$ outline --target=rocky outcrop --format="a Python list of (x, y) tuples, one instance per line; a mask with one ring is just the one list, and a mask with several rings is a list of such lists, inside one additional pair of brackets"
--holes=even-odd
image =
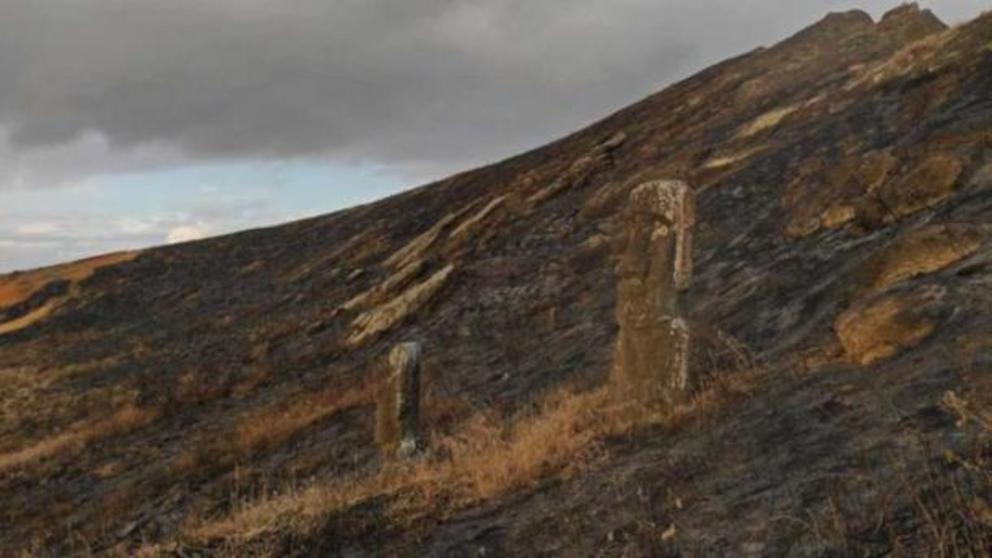
[(847, 359), (852, 362), (864, 366), (892, 357), (902, 351), (918, 344), (928, 337), (936, 328), (935, 308), (944, 294), (940, 287), (923, 287), (907, 293), (894, 293), (859, 301), (836, 318), (834, 327)]
[(869, 365), (892, 357), (904, 350), (917, 345), (934, 332), (940, 321), (940, 303), (945, 294), (942, 288), (935, 286), (912, 287), (912, 279), (941, 271), (977, 252), (990, 235), (986, 227), (970, 224), (941, 224), (927, 226), (904, 233), (865, 261), (857, 272), (855, 280), (856, 290), (853, 301), (835, 320), (834, 329), (846, 360), (862, 365)]
[(692, 270), (691, 252), (693, 227), (695, 220), (693, 191), (684, 183), (677, 181), (652, 181), (637, 187), (631, 194), (625, 218), (625, 237), (617, 272), (617, 319), (620, 326), (614, 357), (614, 384), (625, 398), (645, 400), (650, 403), (673, 404), (687, 399), (693, 386), (688, 367), (690, 331), (682, 310), (681, 295), (689, 286)]
[(939, 205), (953, 194), (964, 169), (963, 163), (957, 155), (947, 152), (934, 153), (915, 163), (907, 161), (911, 169), (900, 176), (898, 172), (902, 161), (889, 151), (878, 151), (860, 155), (852, 155), (831, 163), (820, 159), (811, 159), (790, 183), (783, 198), (783, 206), (792, 214), (785, 230), (787, 236), (798, 238), (808, 236), (823, 229), (832, 229), (855, 222), (860, 229), (872, 230), (889, 225), (922, 210)]
[(768, 129), (773, 128), (798, 109), (798, 105), (791, 105), (789, 106), (776, 108), (760, 116), (749, 123), (738, 132), (737, 138), (746, 138)]
[(505, 207), (508, 197), (504, 195), (493, 199), (479, 211), (459, 224), (450, 234), (448, 238), (448, 247), (457, 247), (462, 245), (475, 236), (481, 229), (485, 227), (494, 216)]
[(444, 286), (453, 274), (456, 266), (449, 264), (423, 281), (412, 286), (394, 298), (359, 315), (352, 323), (352, 331), (346, 341), (346, 345), (353, 348), (363, 345), (371, 340), (388, 331), (425, 306)]
[(470, 204), (463, 208), (446, 215), (429, 229), (395, 252), (384, 262), (385, 267), (404, 268), (416, 260), (421, 259), (443, 234), (448, 229), (475, 204)]
[(834, 229), (852, 222), (865, 205), (867, 197), (875, 194), (898, 170), (899, 160), (888, 151), (876, 151), (871, 153), (848, 156), (832, 163), (818, 158), (809, 160), (787, 186), (783, 198), (783, 206), (791, 213), (785, 231), (787, 236), (798, 238), (807, 236), (823, 229)]
[(863, 265), (860, 282), (863, 289), (870, 291), (882, 291), (897, 283), (915, 277), (939, 271), (963, 259), (977, 251), (988, 237), (988, 232), (983, 227), (966, 224), (942, 224), (933, 225), (910, 231), (899, 237)]
[(381, 303), (414, 280), (428, 266), (424, 260), (416, 260), (408, 263), (381, 283), (354, 297), (341, 306), (341, 310), (349, 311)]
[(937, 32), (947, 29), (947, 25), (929, 10), (921, 10), (918, 4), (914, 2), (903, 4), (885, 13), (877, 25), (879, 32), (897, 34), (902, 41), (912, 41), (920, 39)]
[(591, 175), (613, 164), (613, 152), (622, 146), (627, 139), (627, 135), (622, 130), (599, 144), (587, 154), (574, 160), (570, 166), (548, 186), (535, 192), (527, 200), (527, 205), (531, 207), (537, 206), (567, 190), (583, 186)]
[(964, 168), (962, 161), (957, 156), (950, 153), (936, 153), (921, 161), (911, 172), (899, 179), (886, 183), (878, 189), (874, 204), (869, 207), (872, 212), (866, 216), (871, 220), (891, 223), (901, 218), (938, 204), (947, 199), (952, 194)]
[(377, 395), (376, 414), (376, 441), (383, 453), (388, 456), (408, 457), (415, 453), (420, 443), (419, 421), (420, 411), (420, 366), (422, 348), (420, 343), (406, 342), (394, 346), (383, 361), (384, 373), (381, 386)]

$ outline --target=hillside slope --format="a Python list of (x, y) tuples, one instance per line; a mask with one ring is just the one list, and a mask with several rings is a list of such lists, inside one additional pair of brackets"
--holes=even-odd
[[(906, 5), (875, 22), (864, 12), (835, 13), (779, 44), (728, 60), (546, 147), (366, 206), (284, 226), (130, 254), (83, 273), (0, 278), (0, 356), (0, 554), (135, 553), (464, 555), (848, 554), (983, 549), (992, 539), (988, 404), (992, 403), (992, 14), (950, 30), (929, 13)], [(697, 194), (695, 273), (687, 307), (699, 342), (692, 366), (713, 381), (746, 386), (688, 419), (609, 432), (589, 448), (537, 468), (538, 475), (466, 499), (440, 489), (433, 502), (417, 483), (367, 494), (343, 505), (326, 496), (315, 513), (291, 503), (310, 485), (379, 475), (384, 467), (373, 442), (374, 361), (396, 341), (424, 343), (429, 426), (439, 440), (483, 419), (509, 424), (566, 387), (588, 394), (607, 378), (616, 331), (613, 256), (623, 204), (632, 187), (655, 177), (682, 178)], [(218, 527), (265, 503), (290, 501), (238, 533)], [(288, 515), (316, 517), (303, 529)]]

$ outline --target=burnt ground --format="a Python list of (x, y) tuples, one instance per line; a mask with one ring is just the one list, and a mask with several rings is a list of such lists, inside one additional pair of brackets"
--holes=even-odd
[[(649, 177), (682, 178), (696, 189), (698, 202), (694, 277), (687, 308), (699, 331), (717, 332), (744, 345), (765, 373), (755, 394), (677, 432), (646, 430), (606, 442), (607, 457), (574, 477), (548, 479), (487, 504), (401, 526), (353, 517), (332, 520), (323, 534), (286, 550), (299, 554), (478, 555), (832, 555), (921, 554), (978, 547), (991, 539), (975, 504), (992, 498), (988, 478), (971, 466), (987, 454), (986, 440), (970, 425), (959, 427), (940, 399), (952, 390), (983, 408), (992, 396), (992, 55), (992, 20), (988, 15), (950, 31), (928, 14), (907, 6), (874, 23), (864, 12), (834, 14), (782, 43), (723, 62), (549, 146), (369, 205), (268, 229), (147, 251), (76, 281), (55, 283), (0, 309), (6, 324), (55, 301), (52, 314), (0, 336), (0, 454), (9, 455), (67, 433), (99, 431), (85, 441), (0, 470), (0, 553), (111, 553), (179, 537), (189, 516), (222, 516), (242, 496), (310, 478), (324, 478), (377, 467), (369, 401), (318, 418), (269, 443), (231, 449), (223, 445), (255, 411), (329, 390), (342, 392), (367, 380), (376, 358), (398, 340), (423, 341), (430, 393), (475, 408), (511, 413), (563, 384), (594, 386), (606, 380), (616, 328), (612, 253), (627, 192)], [(399, 299), (447, 265), (455, 270), (428, 300), (404, 305), (403, 319), (354, 342), (360, 316)], [(110, 428), (92, 426), (127, 405), (149, 416)], [(345, 302), (386, 283), (355, 307)], [(395, 265), (398, 251), (413, 267)]]

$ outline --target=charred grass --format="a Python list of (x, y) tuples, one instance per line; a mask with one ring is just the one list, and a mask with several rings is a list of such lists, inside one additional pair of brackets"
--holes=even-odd
[(508, 419), (492, 411), (478, 411), (449, 434), (436, 436), (427, 452), (411, 462), (385, 461), (378, 470), (286, 489), (238, 504), (230, 515), (218, 518), (189, 518), (185, 537), (195, 545), (221, 546), (239, 552), (248, 552), (281, 537), (296, 538), (314, 534), (332, 517), (376, 502), (384, 504), (383, 514), (394, 524), (409, 524), (430, 515), (441, 517), (475, 504), (531, 487), (551, 479), (563, 479), (594, 466), (609, 456), (606, 440), (645, 429), (678, 430), (693, 421), (715, 413), (732, 401), (749, 395), (757, 382), (757, 371), (717, 377), (688, 403), (663, 410), (652, 410), (621, 400), (607, 387), (581, 392), (562, 387), (528, 409)]

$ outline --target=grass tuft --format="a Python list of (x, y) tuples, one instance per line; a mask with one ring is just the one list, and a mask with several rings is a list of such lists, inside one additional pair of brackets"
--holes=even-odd
[(133, 431), (157, 420), (162, 414), (160, 409), (138, 407), (129, 403), (105, 419), (82, 421), (68, 428), (66, 432), (50, 437), (30, 446), (17, 450), (0, 454), (0, 473), (16, 470), (38, 461), (61, 455), (72, 454), (80, 451), (94, 441)]
[(244, 504), (227, 517), (201, 522), (194, 518), (187, 523), (186, 534), (198, 543), (246, 544), (264, 537), (283, 534), (306, 536), (323, 526), (330, 517), (376, 498), (386, 497), (391, 503), (390, 514), (393, 521), (410, 521), (431, 514), (444, 514), (522, 489), (551, 478), (567, 478), (603, 460), (608, 454), (604, 441), (645, 428), (677, 429), (690, 422), (724, 407), (729, 401), (750, 395), (758, 376), (756, 372), (719, 377), (689, 403), (661, 411), (649, 411), (618, 400), (607, 387), (580, 393), (567, 389), (556, 392), (532, 410), (506, 422), (493, 412), (478, 412), (454, 433), (436, 440), (430, 454), (412, 462), (387, 462), (374, 474), (358, 475), (297, 487)]

